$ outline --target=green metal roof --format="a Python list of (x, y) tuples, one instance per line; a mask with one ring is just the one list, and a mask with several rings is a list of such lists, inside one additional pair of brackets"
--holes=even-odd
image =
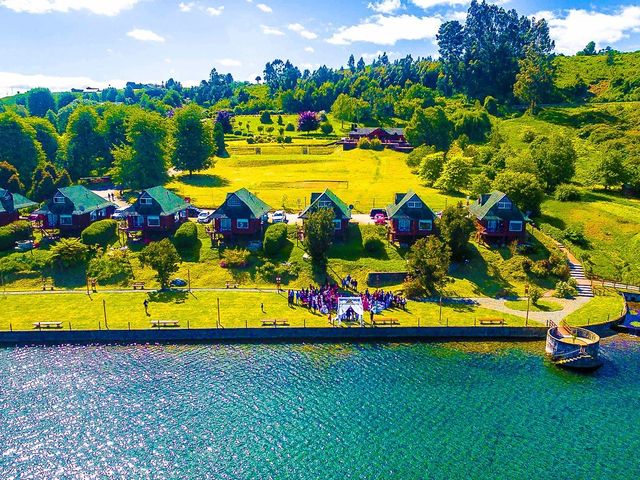
[(160, 215), (171, 215), (187, 208), (190, 205), (184, 199), (162, 186), (158, 186), (143, 190), (144, 194), (145, 193), (159, 204), (161, 211)]
[(74, 186), (59, 188), (58, 191), (70, 201), (73, 203), (73, 214), (82, 214), (116, 205), (111, 202), (106, 200), (82, 185), (74, 185)]
[[(469, 207), (469, 211), (479, 220), (488, 219), (495, 219), (497, 218), (502, 220), (521, 219), (526, 222), (527, 218), (511, 200), (502, 192), (498, 191), (494, 191), (489, 194), (484, 194), (480, 196), (480, 198)], [(505, 198), (510, 201), (513, 207), (509, 210), (502, 210), (498, 209), (498, 203), (504, 199)]]
[[(397, 215), (410, 200), (415, 197), (421, 202), (422, 206), (420, 209), (418, 209), (420, 216), (429, 215), (433, 220), (435, 217), (435, 215), (428, 205), (414, 192), (410, 189), (397, 203), (389, 205), (386, 208), (388, 217), (393, 218), (395, 217), (400, 218)], [(410, 216), (405, 213), (406, 218)]]
[(242, 188), (234, 193), (251, 211), (253, 215), (257, 218), (261, 217), (266, 214), (271, 210), (271, 207), (251, 192), (245, 188)]
[(0, 213), (12, 213), (20, 209), (29, 207), (37, 205), (36, 203), (21, 195), (16, 193), (12, 193), (4, 189), (0, 189)]
[(337, 210), (336, 214), (339, 213), (346, 219), (351, 219), (351, 210), (347, 204), (345, 203), (338, 197), (329, 189), (325, 189), (321, 194), (312, 194), (312, 199), (315, 195), (315, 199), (311, 203), (299, 216), (299, 218), (305, 219), (310, 212), (317, 210), (318, 206), (318, 203), (323, 196), (332, 202)]

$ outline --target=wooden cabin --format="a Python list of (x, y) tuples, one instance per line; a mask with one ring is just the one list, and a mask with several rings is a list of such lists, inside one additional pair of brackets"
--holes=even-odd
[(436, 216), (426, 203), (413, 191), (405, 193), (396, 193), (394, 199), (394, 203), (387, 207), (387, 222), (389, 239), (391, 242), (410, 243), (422, 238), (436, 233), (435, 221)]
[(334, 212), (334, 236), (344, 238), (348, 232), (348, 226), (351, 219), (351, 213), (352, 207), (345, 203), (330, 190), (326, 189), (323, 193), (312, 193), (309, 206), (304, 209), (298, 217), (304, 221), (308, 218), (309, 214), (323, 208), (330, 209)]
[(9, 192), (8, 190), (0, 189), (0, 227), (7, 225), (19, 219), (19, 210), (37, 205), (36, 203), (19, 194)]
[(492, 243), (507, 244), (514, 241), (523, 242), (526, 238), (526, 224), (529, 220), (511, 200), (503, 192), (495, 191), (490, 193), (480, 195), (478, 199), (469, 208), (470, 213), (475, 217), (476, 228), (477, 232), (476, 236), (478, 240), (487, 243)]
[(215, 233), (221, 235), (225, 240), (240, 239), (248, 239), (261, 238), (268, 223), (268, 213), (272, 208), (244, 187), (236, 192), (228, 193), (224, 202), (215, 212), (213, 216)]
[(145, 233), (156, 232), (163, 233), (161, 232), (171, 233), (175, 232), (179, 226), (188, 220), (187, 209), (190, 204), (180, 197), (169, 190), (162, 186), (157, 186), (141, 191), (134, 203), (126, 210), (127, 230), (135, 232), (138, 231)]
[(110, 218), (116, 208), (115, 204), (106, 200), (82, 185), (75, 185), (57, 189), (52, 198), (42, 207), (34, 212), (41, 218), (43, 229), (56, 229), (63, 233), (75, 234), (79, 233), (92, 223), (99, 220)]
[(376, 128), (364, 127), (362, 128), (355, 128), (349, 132), (349, 138), (356, 141), (356, 142), (362, 138), (368, 138), (369, 140), (378, 139), (383, 143), (407, 143), (404, 134), (404, 129), (400, 128), (374, 127)]

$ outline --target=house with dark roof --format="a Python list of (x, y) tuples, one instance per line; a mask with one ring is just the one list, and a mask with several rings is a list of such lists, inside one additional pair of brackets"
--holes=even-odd
[(268, 221), (268, 213), (271, 209), (271, 207), (245, 188), (243, 188), (234, 192), (228, 193), (224, 202), (215, 212), (213, 216), (214, 226), (215, 232), (223, 236), (225, 240), (261, 237)]
[(9, 192), (8, 190), (0, 189), (0, 227), (7, 225), (19, 219), (19, 210), (37, 205), (36, 203), (19, 194)]
[(116, 208), (115, 204), (106, 200), (82, 185), (76, 185), (57, 189), (52, 198), (42, 207), (34, 212), (41, 219), (43, 229), (57, 229), (62, 233), (78, 233), (95, 221), (110, 218)]
[(436, 233), (435, 222), (436, 216), (427, 204), (413, 191), (409, 191), (406, 193), (396, 193), (394, 199), (394, 203), (386, 207), (389, 240), (393, 242), (408, 243), (416, 240)]
[(495, 191), (490, 193), (480, 195), (478, 199), (469, 208), (470, 213), (475, 217), (477, 235), (477, 239), (489, 243), (499, 243), (504, 244), (509, 243), (515, 240), (521, 242), (526, 239), (526, 224), (529, 220), (511, 200), (503, 192)]
[(162, 186), (157, 186), (141, 191), (136, 200), (126, 211), (127, 226), (129, 231), (154, 232), (166, 232), (171, 233), (175, 231), (180, 225), (188, 220), (187, 209), (190, 204), (174, 193)]
[(362, 138), (367, 138), (371, 140), (375, 138), (379, 139), (383, 143), (405, 143), (404, 129), (400, 128), (376, 127), (364, 127), (360, 128), (356, 127), (349, 132), (349, 138), (356, 141)]
[(299, 218), (305, 222), (310, 213), (314, 212), (320, 209), (331, 209), (334, 214), (334, 236), (339, 237), (343, 237), (347, 235), (348, 231), (348, 225), (351, 218), (351, 213), (352, 207), (345, 203), (330, 190), (326, 189), (323, 193), (312, 193), (309, 206), (300, 213)]

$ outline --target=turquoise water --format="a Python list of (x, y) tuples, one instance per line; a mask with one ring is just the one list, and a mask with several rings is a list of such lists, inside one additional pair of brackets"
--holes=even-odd
[(621, 336), (605, 341), (606, 365), (591, 377), (558, 370), (544, 361), (542, 343), (525, 344), (309, 345), (39, 347), (0, 349), (0, 479), (129, 478), (301, 479), (528, 478), (637, 478), (639, 473), (640, 431), (637, 413), (640, 396), (640, 341)]

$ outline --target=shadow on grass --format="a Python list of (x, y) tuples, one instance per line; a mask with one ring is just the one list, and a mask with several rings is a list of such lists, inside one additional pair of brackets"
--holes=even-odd
[(163, 291), (157, 291), (149, 293), (149, 298), (150, 302), (157, 303), (173, 303), (180, 304), (185, 302), (189, 296), (189, 292), (185, 291), (171, 290), (165, 290)]
[(59, 288), (71, 289), (85, 286), (87, 282), (87, 274), (86, 265), (77, 267), (64, 269), (54, 268), (45, 271), (45, 275), (51, 278), (55, 286)]
[(547, 214), (541, 214), (537, 219), (539, 224), (545, 223), (561, 230), (563, 230), (567, 227), (565, 221), (557, 217), (552, 216)]
[(362, 244), (362, 233), (358, 225), (349, 225), (348, 236), (343, 240), (336, 240), (329, 250), (328, 257), (334, 259), (338, 259), (354, 261), (368, 255), (364, 250)]
[(231, 183), (225, 178), (223, 178), (217, 175), (203, 174), (194, 174), (190, 176), (188, 174), (184, 174), (177, 178), (182, 183), (190, 186), (201, 187), (222, 187), (227, 186)]
[(494, 265), (488, 264), (475, 245), (471, 244), (469, 251), (469, 261), (465, 264), (458, 263), (453, 265), (450, 273), (451, 277), (461, 280), (468, 280), (474, 285), (473, 290), (476, 295), (493, 297), (500, 296), (507, 296), (513, 293), (513, 287), (504, 277), (498, 268)]

